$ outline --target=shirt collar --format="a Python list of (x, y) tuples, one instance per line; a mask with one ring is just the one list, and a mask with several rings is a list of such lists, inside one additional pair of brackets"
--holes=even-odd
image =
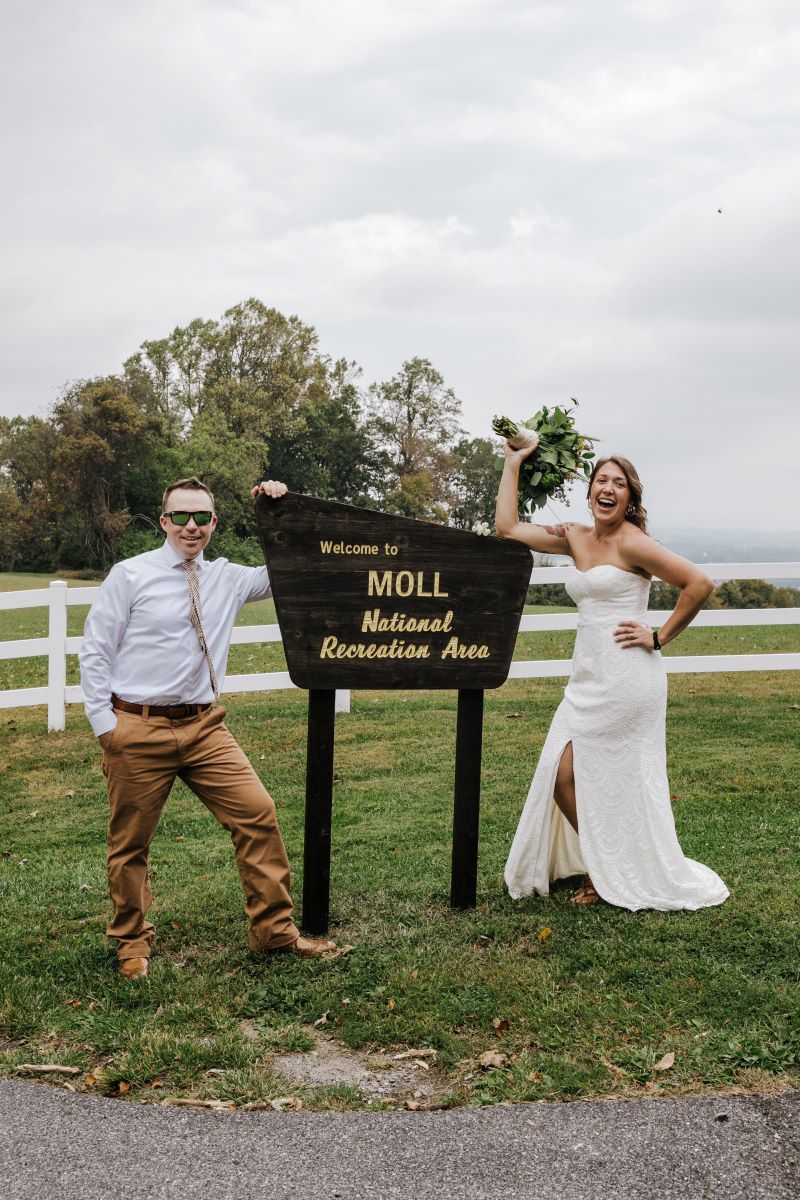
[[(168, 566), (175, 567), (182, 566), (187, 560), (174, 549), (166, 538), (160, 552)], [(203, 551), (201, 551), (193, 560), (198, 569), (202, 569), (204, 565)]]

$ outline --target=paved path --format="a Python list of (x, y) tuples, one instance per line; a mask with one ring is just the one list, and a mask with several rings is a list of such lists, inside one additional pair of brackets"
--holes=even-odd
[(4, 1200), (178, 1200), (300, 1200), (362, 1200), (502, 1200), (545, 1197), (549, 1200), (621, 1200), (644, 1197), (662, 1200), (796, 1200), (800, 1192), (800, 1092), (776, 1098), (740, 1097), (503, 1106), (429, 1113), (222, 1113), (137, 1105), (24, 1082), (0, 1081), (0, 1192)]

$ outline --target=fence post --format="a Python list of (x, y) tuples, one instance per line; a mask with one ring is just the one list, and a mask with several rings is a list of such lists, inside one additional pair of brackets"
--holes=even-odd
[(351, 693), (349, 689), (343, 690), (340, 689), (335, 692), (335, 713), (350, 713)]
[(67, 582), (58, 580), (49, 583), (48, 678), (48, 731), (62, 731), (65, 727), (66, 651), (67, 619)]

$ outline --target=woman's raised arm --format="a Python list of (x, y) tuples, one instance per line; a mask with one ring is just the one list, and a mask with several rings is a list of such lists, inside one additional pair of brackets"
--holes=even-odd
[(538, 437), (536, 442), (520, 450), (514, 450), (507, 441), (505, 447), (505, 464), (499, 487), (496, 508), (496, 529), (498, 536), (518, 540), (538, 552), (572, 556), (564, 526), (541, 526), (520, 522), (518, 515), (518, 497), (519, 473), (521, 464), (536, 448)]

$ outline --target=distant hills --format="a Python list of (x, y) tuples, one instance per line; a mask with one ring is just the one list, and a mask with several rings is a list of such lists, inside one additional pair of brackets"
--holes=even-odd
[[(664, 527), (650, 530), (664, 545), (698, 564), (705, 562), (800, 562), (800, 533), (774, 532), (767, 528), (763, 531), (689, 529)], [(776, 579), (770, 580), (777, 585), (799, 587), (796, 579)]]

